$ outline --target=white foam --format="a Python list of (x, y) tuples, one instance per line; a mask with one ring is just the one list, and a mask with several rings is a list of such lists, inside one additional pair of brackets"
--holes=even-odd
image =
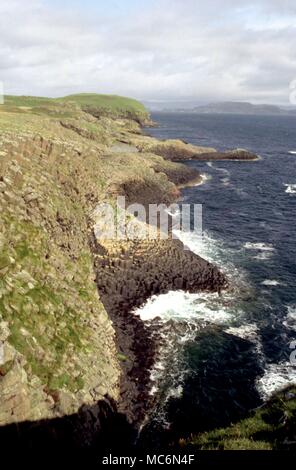
[(272, 257), (273, 253), (269, 251), (266, 251), (262, 252), (253, 257), (253, 259), (255, 259), (261, 261), (269, 260)]
[(143, 321), (147, 321), (159, 318), (163, 321), (169, 321), (169, 320), (190, 322), (205, 321), (210, 323), (221, 324), (227, 323), (233, 319), (233, 314), (225, 307), (221, 304), (221, 300), (217, 293), (201, 293), (193, 294), (182, 291), (171, 291), (166, 294), (162, 294), (157, 296), (153, 296), (147, 301), (145, 305), (135, 310), (134, 313), (140, 316)]
[(229, 176), (230, 174), (229, 170), (225, 169), (226, 168), (214, 167), (216, 171), (219, 171)]
[(246, 244), (245, 242), (244, 248), (251, 250), (264, 251), (275, 251), (275, 248), (270, 244), (251, 242), (247, 242)]
[(221, 181), (223, 185), (223, 186), (228, 187), (230, 185), (230, 181), (229, 177), (224, 177), (226, 178), (222, 178)]
[(247, 285), (246, 275), (242, 268), (238, 268), (231, 260), (236, 254), (237, 250), (232, 248), (226, 247), (222, 239), (214, 238), (206, 231), (202, 232), (202, 236), (196, 232), (185, 232), (178, 230), (173, 230), (174, 237), (180, 239), (185, 246), (191, 251), (209, 262), (218, 266), (227, 276), (232, 282), (232, 286), (236, 286), (239, 284)]
[(290, 305), (288, 308), (288, 317), (291, 319), (296, 321), (296, 305)]
[(294, 150), (292, 150), (287, 153), (295, 155), (294, 154), (296, 155), (296, 151)]
[(223, 240), (213, 239), (207, 232), (203, 232), (201, 237), (197, 232), (186, 232), (178, 230), (173, 230), (173, 235), (182, 241), (184, 245), (188, 248), (194, 253), (200, 256), (210, 262), (220, 265), (223, 269), (226, 267), (225, 254), (225, 249), (223, 249)]
[(257, 389), (263, 399), (264, 400), (268, 399), (273, 393), (278, 391), (289, 385), (296, 384), (296, 368), (292, 366), (289, 362), (284, 362), (286, 363), (272, 364), (268, 365), (265, 371), (263, 376), (256, 381)]
[(232, 327), (232, 326), (226, 329), (225, 332), (232, 335), (237, 336), (240, 338), (245, 339), (255, 344), (255, 347), (258, 355), (258, 359), (263, 357), (262, 343), (261, 340), (259, 333), (259, 329), (257, 325), (253, 323), (249, 323), (251, 324), (246, 324), (236, 327)]
[(289, 305), (287, 309), (288, 311), (286, 318), (283, 322), (284, 325), (288, 328), (296, 331), (296, 304), (292, 305)]
[(237, 327), (230, 327), (225, 330), (225, 332), (239, 337), (243, 339), (247, 339), (253, 342), (257, 342), (258, 340), (258, 328), (256, 324), (247, 324)]
[(214, 170), (219, 171), (225, 173), (225, 174), (230, 175), (230, 174), (229, 170), (220, 167), (214, 166), (213, 162), (207, 162), (207, 165), (211, 168), (216, 169)]
[(269, 287), (277, 286), (281, 284), (279, 281), (275, 280), (271, 280), (267, 279), (268, 280), (264, 280), (261, 284), (265, 286), (271, 286)]
[(195, 186), (199, 186), (204, 184), (209, 180), (211, 179), (211, 176), (205, 173), (201, 174), (200, 173), (201, 181), (196, 183), (196, 184), (193, 185)]
[(244, 244), (244, 248), (248, 250), (252, 250), (257, 252), (255, 256), (252, 258), (260, 261), (264, 261), (268, 260), (272, 257), (275, 250), (275, 248), (270, 244), (261, 243), (253, 242), (248, 242)]
[[(176, 323), (173, 329), (171, 323), (159, 323), (157, 330), (162, 340), (158, 345), (159, 347), (157, 354), (156, 360), (150, 373), (150, 379), (151, 387), (149, 393), (151, 396), (161, 393), (159, 399), (163, 406), (170, 398), (178, 398), (182, 396), (185, 378), (189, 370), (182, 361), (180, 351), (186, 342), (194, 338), (196, 332), (196, 328), (192, 328), (186, 324), (185, 332), (183, 327), (180, 323)], [(166, 417), (164, 414), (161, 419), (166, 423)]]
[(296, 184), (284, 184), (284, 185), (286, 188), (285, 192), (289, 194), (295, 194), (296, 192)]
[(184, 245), (188, 248), (194, 253), (205, 258), (210, 261), (213, 261), (213, 257), (211, 256), (211, 252), (215, 246), (213, 244), (211, 249), (208, 248), (211, 246), (211, 241), (206, 233), (203, 233), (202, 237), (197, 235), (193, 232), (185, 232), (178, 230), (173, 230), (173, 235), (182, 241)]

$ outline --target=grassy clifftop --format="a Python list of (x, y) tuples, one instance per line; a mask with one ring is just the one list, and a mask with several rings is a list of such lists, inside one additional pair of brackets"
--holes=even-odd
[(74, 102), (79, 105), (83, 109), (96, 109), (100, 112), (111, 113), (109, 114), (120, 116), (128, 115), (129, 114), (131, 118), (133, 117), (147, 119), (149, 114), (143, 104), (138, 101), (134, 99), (114, 95), (92, 94), (82, 93), (84, 94), (76, 94), (67, 96), (58, 100), (61, 101), (67, 102), (69, 101)]
[(71, 114), (71, 109), (75, 114), (75, 105), (81, 109), (90, 112), (97, 117), (102, 116), (129, 118), (144, 123), (149, 121), (149, 114), (144, 105), (135, 99), (114, 95), (109, 95), (90, 93), (82, 93), (80, 94), (75, 94), (59, 98), (50, 98), (30, 96), (13, 96), (9, 95), (5, 96), (5, 102), (4, 106), (17, 109), (18, 107), (18, 112), (26, 112), (32, 110), (36, 112), (42, 112), (45, 108), (53, 113), (55, 111), (58, 113), (65, 112)]

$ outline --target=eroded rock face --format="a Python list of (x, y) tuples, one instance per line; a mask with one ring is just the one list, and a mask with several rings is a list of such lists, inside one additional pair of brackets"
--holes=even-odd
[(140, 422), (149, 406), (148, 387), (150, 370), (154, 361), (157, 346), (154, 333), (137, 317), (131, 314), (131, 309), (141, 306), (150, 296), (165, 293), (171, 290), (183, 289), (190, 292), (197, 292), (201, 290), (218, 291), (226, 287), (227, 283), (225, 276), (214, 266), (188, 250), (184, 250), (183, 244), (178, 240), (150, 240), (146, 241), (113, 243), (106, 242), (102, 244), (104, 250), (96, 256), (97, 283), (101, 298), (115, 325), (119, 350), (126, 357), (122, 365), (125, 372), (122, 379), (120, 411), (124, 412), (131, 421)]
[[(140, 305), (153, 294), (181, 288), (194, 292), (201, 289), (219, 289), (226, 285), (225, 277), (213, 266), (190, 252), (184, 252), (181, 242), (173, 241), (124, 243), (112, 242), (104, 246), (95, 244), (90, 216), (99, 202), (113, 202), (116, 195), (125, 195), (128, 203), (170, 203), (180, 195), (177, 187), (199, 177), (200, 173), (150, 152), (157, 141), (141, 135), (138, 124), (122, 116), (118, 119), (101, 115), (99, 120), (89, 114), (71, 109), (72, 117), (63, 118), (60, 112), (57, 117), (35, 115), (28, 110), (17, 113), (0, 113), (1, 146), (0, 151), (0, 398), (0, 425), (57, 418), (66, 415), (76, 415), (83, 404), (92, 408), (107, 395), (115, 402), (119, 397), (121, 379), (121, 408), (133, 422), (140, 422), (144, 409), (142, 403), (146, 399), (149, 369), (154, 359), (154, 342), (144, 324), (130, 313), (131, 309)], [(117, 152), (116, 142), (126, 141), (130, 146), (129, 139), (140, 152)], [(91, 434), (92, 421), (84, 435)], [(149, 147), (141, 146), (143, 141), (149, 142)]]
[(172, 161), (177, 161), (188, 160), (196, 157), (200, 154), (207, 152), (209, 154), (217, 152), (215, 149), (206, 147), (192, 145), (184, 142), (180, 140), (166, 140), (164, 141), (159, 141), (152, 144), (150, 148), (148, 146), (150, 152), (154, 153)]
[(203, 161), (220, 160), (254, 160), (259, 159), (257, 155), (247, 150), (241, 149), (236, 149), (228, 151), (220, 152), (215, 149), (210, 147), (206, 147), (190, 144), (181, 140), (175, 139), (159, 140), (150, 136), (138, 134), (122, 134), (121, 141), (133, 146), (137, 148), (141, 152), (149, 152), (160, 156), (167, 160), (175, 162), (180, 162), (188, 160), (199, 160)]
[(177, 161), (188, 160), (199, 154), (206, 153), (214, 153), (217, 151), (213, 148), (193, 145), (177, 139), (171, 139), (162, 141), (152, 137), (144, 135), (127, 135), (125, 141), (135, 146), (142, 152), (149, 152), (160, 156), (168, 160)]
[[(88, 209), (98, 197), (99, 188), (97, 178), (92, 178), (93, 165), (97, 162), (96, 153), (83, 154), (83, 149), (66, 142), (53, 141), (37, 136), (2, 133), (2, 146), (0, 164), (1, 189), (0, 194), (1, 217), (0, 228), (0, 425), (29, 420), (37, 420), (75, 413), (82, 404), (92, 404), (101, 399), (107, 394), (114, 398), (118, 397), (119, 368), (112, 324), (99, 298), (94, 281), (92, 253), (89, 244)], [(85, 185), (81, 184), (84, 177)]]
[[(0, 347), (3, 352), (0, 363), (0, 395), (3, 405), (0, 412), (0, 423), (4, 424), (26, 420), (36, 420), (73, 413), (83, 404), (92, 404), (106, 395), (118, 397), (120, 372), (112, 324), (98, 295), (94, 281), (93, 260), (89, 215), (99, 201), (109, 201), (118, 193), (125, 194), (128, 202), (144, 202), (153, 196), (156, 202), (170, 202), (180, 195), (175, 185), (196, 177), (198, 173), (180, 165), (165, 161), (159, 156), (142, 153), (118, 154), (107, 150), (106, 142), (112, 142), (112, 137), (123, 132), (137, 132), (138, 126), (126, 120), (115, 121), (105, 117), (98, 122), (92, 117), (75, 119), (65, 126), (49, 119), (43, 132), (42, 119), (28, 116), (21, 131), (2, 131), (0, 170), (0, 203), (1, 207), (0, 236), (1, 253), (0, 260), (0, 319), (3, 331)], [(90, 124), (92, 130), (91, 136), (84, 132)], [(143, 192), (143, 180), (147, 191)]]

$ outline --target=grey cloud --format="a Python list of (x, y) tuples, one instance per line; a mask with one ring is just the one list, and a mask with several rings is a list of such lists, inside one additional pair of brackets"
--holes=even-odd
[(84, 91), (127, 94), (142, 99), (195, 99), (199, 100), (240, 99), (286, 102), (288, 84), (296, 75), (296, 54), (294, 49), (296, 6), (294, 1), (263, 0), (247, 2), (239, 0), (211, 0), (207, 2), (195, 0), (161, 0), (157, 2), (148, 2), (145, 8), (136, 8), (125, 17), (117, 15), (103, 17), (97, 14), (80, 10), (53, 9), (50, 4), (40, 0), (12, 0), (0, 6), (0, 78), (4, 83), (7, 92), (14, 93), (61, 95), (65, 93)]

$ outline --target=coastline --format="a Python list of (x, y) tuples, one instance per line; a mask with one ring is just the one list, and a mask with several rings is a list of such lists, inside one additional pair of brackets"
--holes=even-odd
[[(112, 320), (116, 333), (117, 348), (122, 359), (121, 364), (122, 372), (120, 390), (119, 411), (124, 413), (132, 424), (139, 428), (154, 398), (149, 395), (150, 373), (154, 363), (160, 339), (156, 331), (148, 326), (138, 317), (130, 312), (141, 306), (153, 295), (165, 293), (171, 290), (185, 289), (190, 292), (209, 291), (219, 291), (228, 286), (226, 278), (215, 266), (191, 252), (186, 250), (180, 240), (170, 239), (166, 240), (142, 241), (103, 243), (100, 248), (101, 255), (96, 255), (95, 260), (96, 281), (100, 296), (107, 312)], [(176, 189), (167, 193), (163, 193), (162, 183), (154, 187), (153, 196), (142, 181), (140, 186), (131, 181), (127, 186), (117, 188), (117, 194), (125, 195), (129, 203), (139, 203), (139, 194), (144, 205), (152, 202), (158, 204), (176, 202), (180, 196), (180, 190), (185, 187), (203, 184), (205, 180), (199, 172), (180, 163), (163, 160), (162, 157), (157, 157), (156, 171), (163, 172)], [(134, 156), (143, 159), (144, 153), (134, 153)], [(136, 190), (132, 189), (135, 184)], [(106, 280), (106, 269), (108, 274)]]
[(204, 173), (203, 174), (199, 174), (201, 175), (195, 179), (193, 179), (187, 183), (181, 185), (177, 185), (179, 189), (183, 189), (189, 187), (201, 186), (202, 185), (206, 183), (210, 178), (208, 174)]
[[(96, 258), (97, 283), (102, 301), (113, 322), (117, 336), (117, 344), (120, 353), (125, 359), (122, 363), (121, 399), (119, 405), (119, 411), (124, 412), (132, 423), (139, 425), (150, 405), (151, 398), (149, 394), (150, 371), (155, 359), (159, 339), (156, 331), (148, 326), (138, 317), (130, 313), (135, 309), (142, 306), (152, 295), (164, 294), (172, 290), (184, 290), (194, 293), (202, 291), (215, 292), (225, 289), (228, 285), (226, 278), (216, 267), (188, 250), (184, 250), (183, 244), (179, 239), (144, 242), (134, 242), (124, 250), (122, 243), (118, 245), (117, 253), (108, 252)], [(106, 281), (106, 269), (108, 273), (108, 281)]]
[[(97, 286), (104, 305), (111, 318), (116, 331), (117, 345), (122, 361), (121, 391), (118, 410), (127, 416), (130, 423), (139, 428), (154, 399), (149, 393), (151, 370), (155, 361), (158, 347), (162, 340), (153, 325), (149, 326), (137, 316), (133, 315), (132, 311), (141, 306), (153, 295), (163, 294), (173, 290), (183, 289), (191, 293), (204, 292), (218, 292), (228, 287), (228, 281), (218, 268), (190, 251), (184, 250), (183, 243), (179, 240), (159, 240), (151, 242), (114, 243), (111, 249), (107, 242), (103, 247), (104, 254), (96, 257), (95, 267), (97, 279)], [(131, 190), (134, 183), (118, 188), (117, 194), (126, 195), (129, 203), (143, 202), (145, 206), (152, 202), (158, 204), (176, 202), (180, 196), (180, 190), (186, 187), (203, 185), (207, 180), (207, 175), (202, 175), (196, 170), (180, 163), (193, 158), (188, 152), (188, 146), (195, 155), (197, 160), (217, 160), (214, 149), (209, 155), (204, 153), (206, 149), (202, 148), (202, 154), (195, 153), (201, 149), (186, 143), (172, 140), (162, 141), (141, 133), (133, 134), (125, 132), (121, 139), (127, 152), (130, 145), (135, 157), (142, 158), (147, 154), (151, 157), (159, 146), (165, 145), (165, 157), (162, 151), (157, 153), (161, 159), (154, 169), (165, 173), (167, 178), (175, 185), (176, 190), (164, 195), (161, 186), (155, 187), (152, 196), (145, 186), (144, 182), (136, 186), (136, 190)], [(172, 144), (179, 153), (178, 160), (168, 158), (167, 148), (172, 149)], [(242, 161), (253, 161), (257, 157), (242, 150), (245, 157)], [(234, 150), (235, 160), (239, 154)], [(106, 283), (106, 268), (108, 273), (108, 279)], [(140, 202), (138, 197), (141, 193)]]
[[(184, 248), (180, 240), (130, 241), (105, 243), (95, 239), (93, 213), (100, 202), (113, 204), (118, 195), (125, 196), (128, 204), (168, 204), (178, 201), (182, 187), (203, 183), (200, 172), (181, 163), (205, 149), (174, 141), (159, 141), (144, 135), (138, 122), (125, 116), (97, 116), (68, 104), (68, 118), (64, 116), (64, 105), (58, 105), (54, 117), (51, 108), (43, 110), (42, 119), (32, 108), (19, 114), (14, 102), (12, 108), (6, 107), (1, 114), (3, 140), (1, 166), (2, 178), (0, 192), (4, 235), (12, 242), (4, 246), (5, 254), (1, 273), (5, 287), (4, 296), (7, 300), (2, 315), (4, 328), (2, 336), (5, 354), (0, 393), (6, 398), (0, 422), (3, 426), (25, 421), (42, 425), (42, 420), (55, 421), (69, 415), (78, 416), (83, 405), (95, 411), (96, 433), (100, 426), (101, 413), (110, 400), (116, 404), (115, 413), (121, 413), (135, 428), (139, 427), (151, 402), (149, 395), (150, 372), (161, 340), (156, 327), (150, 329), (130, 312), (154, 295), (176, 290), (220, 292), (229, 282), (218, 268)], [(25, 272), (21, 279), (27, 296), (44, 314), (38, 322), (32, 322), (29, 307), (22, 312), (21, 324), (14, 325), (15, 319), (9, 306), (11, 292), (19, 293), (16, 270)], [(87, 439), (95, 438), (93, 427), (84, 421), (81, 425)], [(23, 334), (37, 338), (31, 345), (24, 341)], [(51, 342), (44, 344), (44, 331), (49, 331)], [(40, 363), (41, 352), (48, 360)], [(25, 238), (26, 248), (18, 244)], [(58, 349), (62, 338), (62, 352)], [(15, 228), (12, 234), (11, 223)]]
[[(94, 223), (92, 215), (98, 205), (106, 202), (112, 205), (118, 195), (126, 196), (127, 203), (158, 203), (169, 204), (178, 200), (180, 193), (178, 186), (200, 178), (199, 172), (148, 151), (117, 145), (124, 140), (144, 139), (139, 122), (131, 116), (94, 116), (92, 110), (69, 104), (50, 102), (48, 109), (44, 106), (42, 117), (31, 107), (19, 113), (19, 98), (15, 98), (0, 112), (1, 136), (1, 177), (0, 192), (3, 240), (10, 240), (4, 246), (1, 261), (4, 307), (1, 313), (0, 334), (5, 354), (1, 368), (0, 395), (5, 397), (0, 416), (0, 422), (4, 426), (25, 421), (32, 422), (61, 419), (70, 414), (77, 415), (82, 405), (98, 411), (96, 420), (99, 428), (100, 414), (107, 397), (119, 404), (118, 409), (126, 409), (131, 422), (139, 420), (142, 415), (141, 404), (146, 396), (150, 368), (154, 359), (153, 342), (140, 319), (136, 320), (129, 313), (135, 306), (140, 305), (153, 293), (165, 292), (169, 289), (220, 289), (227, 281), (219, 271), (204, 260), (183, 250), (181, 241), (161, 241), (146, 245), (140, 243), (118, 244), (119, 253), (111, 246), (103, 246), (94, 236)], [(28, 303), (36, 306), (42, 314), (38, 322), (32, 321), (30, 305), (19, 311), (19, 289), (24, 289)], [(29, 344), (23, 339), (29, 335), (37, 340)], [(84, 423), (86, 437), (94, 432)], [(116, 321), (118, 326), (117, 336), (121, 341), (115, 341)], [(13, 310), (20, 312), (19, 316), (12, 315)], [(198, 280), (193, 275), (199, 272)], [(188, 271), (184, 275), (184, 264)]]

